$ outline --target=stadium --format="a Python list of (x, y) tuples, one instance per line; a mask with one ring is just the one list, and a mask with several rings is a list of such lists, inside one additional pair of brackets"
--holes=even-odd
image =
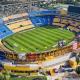
[[(74, 52), (76, 55), (76, 51), (80, 48), (80, 17), (77, 16), (80, 16), (80, 7), (73, 6), (69, 6), (67, 12), (62, 12), (56, 9), (52, 10), (51, 10), (33, 11), (29, 13), (24, 13), (13, 15), (8, 16), (0, 19), (0, 63), (1, 61), (0, 65), (3, 72), (4, 70), (9, 71), (13, 75), (26, 75), (28, 76), (33, 75), (38, 75), (38, 73), (40, 69), (44, 69), (45, 71), (49, 71), (52, 73), (52, 71), (54, 68), (54, 67), (50, 69), (51, 66), (54, 65), (70, 60), (70, 58), (75, 57), (73, 56)], [(54, 74), (50, 74), (52, 75)]]

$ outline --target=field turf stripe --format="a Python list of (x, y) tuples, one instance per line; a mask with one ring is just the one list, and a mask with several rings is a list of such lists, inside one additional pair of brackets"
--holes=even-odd
[[(41, 40), (40, 42), (39, 37), (36, 37), (32, 34), (28, 34), (27, 36), (24, 32), (24, 34), (20, 34), (27, 38), (32, 39), (32, 40), (37, 42), (38, 43), (42, 44), (42, 42), (45, 43), (42, 41)], [(44, 45), (45, 47), (45, 44), (43, 44)]]
[[(42, 42), (42, 41), (41, 40), (38, 45)], [(38, 40), (39, 41), (38, 37), (36, 40)], [(46, 44), (48, 43), (43, 42), (44, 43)], [(47, 46), (50, 45), (49, 43)], [(43, 46), (43, 45), (42, 43), (42, 48)], [(29, 36), (30, 36), (30, 35), (29, 34)], [(33, 38), (34, 38), (34, 37), (33, 36)], [(46, 45), (45, 44), (45, 46), (46, 46)]]
[[(68, 36), (68, 37), (72, 35), (74, 33), (67, 31), (69, 30), (62, 30), (59, 28), (54, 30), (56, 31), (55, 32), (64, 34), (64, 35)], [(48, 31), (49, 31), (49, 29), (41, 28)], [(53, 32), (51, 29), (50, 32)], [(65, 32), (66, 32), (66, 33), (65, 34)], [(70, 33), (70, 34), (69, 35), (69, 33)]]
[[(19, 35), (18, 35), (18, 38), (16, 40), (20, 42), (20, 44), (22, 44), (22, 46), (24, 46), (25, 48), (28, 48), (29, 50), (34, 51), (35, 50), (34, 47), (28, 44), (26, 44), (26, 42), (24, 42), (24, 39), (22, 39), (21, 37), (19, 37)], [(28, 43), (28, 42), (27, 43)]]
[[(70, 37), (67, 35), (66, 36), (62, 33), (61, 32), (61, 36), (59, 30), (57, 30), (54, 32), (51, 31), (53, 35), (54, 33), (61, 37), (69, 39), (72, 37), (68, 38)], [(48, 29), (47, 31), (49, 31)], [(55, 36), (54, 35), (54, 37), (55, 37)]]
[[(39, 31), (35, 31), (34, 30), (33, 35), (34, 33), (40, 37), (45, 38), (50, 40), (48, 41), (54, 41), (49, 39), (50, 38), (50, 34), (49, 36), (46, 34), (41, 33), (43, 32), (40, 33)], [(54, 39), (55, 42), (56, 39)], [(47, 33), (47, 32), (46, 31), (46, 33)]]
[[(50, 39), (49, 42), (47, 42), (47, 35), (44, 36), (43, 34), (36, 31), (37, 32), (31, 33), (29, 34), (33, 35), (34, 33), (34, 37), (35, 35), (38, 39), (40, 37), (41, 40), (42, 38), (45, 42), (45, 39), (47, 43), (51, 43), (50, 42)], [(39, 33), (39, 34), (38, 35), (38, 33)]]
[[(35, 33), (29, 33), (33, 36), (37, 36), (35, 37), (40, 38), (40, 40), (42, 40), (48, 43), (50, 43), (50, 39), (48, 42), (46, 38), (45, 40), (45, 36), (42, 35), (37, 33), (38, 32), (33, 32)], [(27, 34), (27, 33), (26, 32), (26, 34)], [(38, 37), (38, 36), (39, 36), (40, 37)]]
[[(12, 46), (13, 46), (14, 43), (18, 42), (11, 38), (8, 39), (9, 43), (11, 43)], [(25, 48), (24, 46), (21, 45), (21, 44), (18, 44), (19, 46), (18, 48), (22, 48), (22, 47)], [(17, 50), (17, 48), (14, 49), (14, 50)], [(18, 50), (19, 51), (20, 49)], [(26, 49), (26, 50), (28, 50)], [(13, 47), (12, 47), (13, 48)]]
[[(26, 45), (25, 46), (24, 42), (19, 39), (18, 40), (15, 36), (11, 39), (17, 42), (19, 44), (21, 44), (21, 46), (29, 50), (34, 51), (34, 50), (31, 46), (30, 49), (28, 44)], [(17, 35), (17, 37), (18, 37), (18, 36)], [(28, 46), (27, 47), (27, 45), (28, 45)], [(27, 50), (26, 49), (26, 51), (27, 51)]]
[(35, 47), (33, 46), (38, 47), (43, 47), (40, 45), (36, 44), (36, 42), (34, 40), (33, 42), (28, 39), (26, 39), (26, 37), (19, 35), (18, 38), (20, 36), (22, 38), (19, 38), (25, 42), (28, 41), (27, 44), (31, 44), (29, 45), (31, 46)]
[[(54, 35), (52, 35), (52, 33), (48, 33), (47, 31), (42, 31), (42, 30), (38, 32), (42, 33), (41, 37), (42, 36), (45, 37), (44, 34), (45, 34), (49, 37), (47, 38), (53, 41), (56, 41), (60, 39), (62, 37), (57, 37)], [(37, 32), (36, 33), (37, 35)], [(53, 33), (53, 34), (54, 34), (55, 33)]]
[[(30, 46), (36, 47), (37, 49), (38, 47), (42, 49), (42, 46), (41, 47), (38, 44), (36, 44), (36, 42), (35, 43), (32, 43), (31, 41), (26, 39), (24, 36), (23, 38), (20, 39), (26, 42), (26, 40), (28, 41), (27, 44), (30, 44)], [(18, 37), (22, 35), (19, 35)], [(25, 39), (24, 38), (25, 38)], [(26, 39), (26, 40), (25, 40)]]
[[(41, 49), (44, 46), (40, 47)], [(29, 35), (29, 36), (31, 36)], [(26, 35), (26, 34), (25, 34)], [(23, 35), (22, 36), (23, 36)], [(27, 37), (27, 36), (26, 37)], [(38, 39), (37, 39), (38, 40)], [(41, 41), (40, 41), (41, 42)], [(48, 44), (49, 45), (49, 44)]]

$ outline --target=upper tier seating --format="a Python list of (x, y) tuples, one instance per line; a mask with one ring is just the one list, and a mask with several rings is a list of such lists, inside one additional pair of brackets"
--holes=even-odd
[(29, 17), (34, 25), (37, 26), (43, 26), (48, 25), (52, 25), (53, 21), (54, 15), (58, 15), (58, 11), (54, 9), (55, 10), (47, 10), (37, 11), (33, 11), (29, 13)]
[(44, 17), (46, 16), (42, 17), (44, 16), (41, 16), (37, 17), (31, 18), (32, 23), (36, 26), (39, 26), (50, 25), (52, 24), (52, 19), (51, 18), (53, 17), (48, 16)]

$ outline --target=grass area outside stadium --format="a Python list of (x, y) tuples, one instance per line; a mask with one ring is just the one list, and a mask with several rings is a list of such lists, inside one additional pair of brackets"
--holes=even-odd
[(29, 77), (25, 78), (26, 77), (20, 78), (11, 78), (11, 80), (46, 80), (48, 79), (44, 76), (40, 76), (36, 77), (37, 76), (33, 77)]
[(67, 41), (66, 42), (67, 45), (70, 41), (71, 43), (71, 41), (75, 36), (73, 32), (71, 32), (68, 30), (60, 28), (55, 28), (55, 26), (46, 26), (44, 27), (35, 27), (34, 29), (26, 30), (13, 34), (13, 35), (6, 38), (1, 41), (5, 44), (5, 46), (11, 50), (16, 52), (19, 53), (23, 53), (36, 52), (40, 52), (52, 49), (58, 42), (58, 41), (63, 40)]
[(20, 76), (12, 77), (8, 74), (5, 75), (1, 74), (0, 75), (0, 80), (47, 80), (46, 76), (31, 76), (27, 77), (23, 76), (25, 77)]

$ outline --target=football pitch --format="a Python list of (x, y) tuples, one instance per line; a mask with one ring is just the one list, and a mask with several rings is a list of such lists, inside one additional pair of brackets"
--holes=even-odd
[(68, 30), (67, 30), (60, 28), (54, 28), (54, 26), (50, 27), (52, 26), (46, 26), (44, 27), (36, 27), (32, 29), (28, 30), (25, 30), (14, 34), (2, 40), (5, 45), (8, 49), (12, 50), (18, 53), (23, 53), (36, 52), (40, 52), (51, 49), (59, 42), (57, 41), (64, 40), (65, 40), (67, 44), (68, 43), (75, 37), (73, 36), (75, 36), (73, 32), (71, 32)]

